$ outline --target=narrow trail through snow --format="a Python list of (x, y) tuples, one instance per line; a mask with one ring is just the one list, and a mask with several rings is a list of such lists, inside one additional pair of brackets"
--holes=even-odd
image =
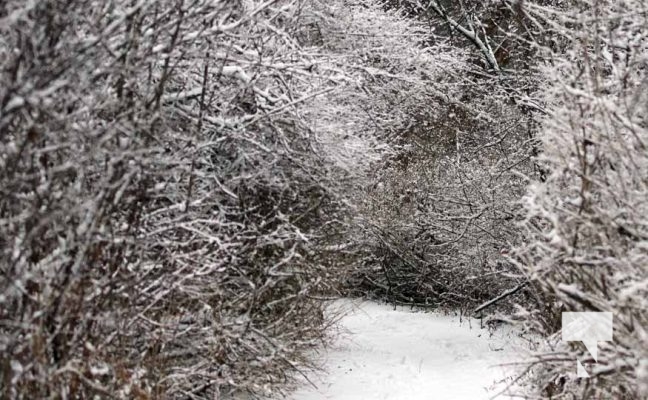
[(328, 351), (320, 355), (324, 372), (310, 375), (309, 379), (318, 387), (306, 384), (291, 396), (291, 400), (424, 400), (476, 400), (492, 398), (510, 382), (515, 372), (513, 368), (497, 365), (517, 360), (524, 356), (528, 347), (511, 329), (499, 329), (492, 334), (486, 329), (480, 329), (478, 320), (460, 322), (459, 317), (432, 313), (418, 312), (370, 302), (355, 303), (348, 301), (334, 303), (333, 309), (352, 309), (340, 322), (342, 330), (340, 336)]

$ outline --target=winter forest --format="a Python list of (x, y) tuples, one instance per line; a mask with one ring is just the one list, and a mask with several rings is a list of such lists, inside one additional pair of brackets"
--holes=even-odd
[[(315, 369), (327, 374), (317, 358), (342, 334), (336, 327), (345, 316), (329, 308), (339, 299), (362, 299), (401, 311), (412, 340), (436, 328), (431, 322), (449, 315), (471, 322), (474, 335), (507, 329), (529, 339), (529, 352), (517, 362), (509, 386), (519, 399), (648, 399), (648, 1), (639, 0), (0, 0), (0, 399), (290, 399)], [(612, 312), (615, 338), (598, 342), (598, 357), (580, 342), (560, 340), (563, 312)], [(431, 389), (421, 399), (460, 400)], [(577, 359), (590, 377), (576, 376)], [(381, 337), (381, 324), (374, 324), (370, 334)], [(378, 399), (366, 394), (346, 399)]]

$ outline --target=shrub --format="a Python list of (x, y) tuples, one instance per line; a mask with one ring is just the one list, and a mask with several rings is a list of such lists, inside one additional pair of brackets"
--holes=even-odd
[[(562, 376), (561, 391), (582, 398), (645, 398), (648, 394), (645, 384), (647, 377), (648, 343), (645, 329), (648, 321), (647, 293), (648, 185), (647, 121), (645, 64), (646, 60), (645, 3), (638, 1), (575, 1), (557, 18), (540, 8), (530, 8), (537, 18), (554, 21), (555, 27), (568, 42), (564, 54), (556, 54), (546, 73), (554, 78), (547, 84), (546, 94), (549, 112), (544, 121), (541, 136), (544, 150), (541, 159), (549, 173), (546, 182), (534, 182), (525, 198), (525, 243), (517, 251), (518, 262), (539, 290), (538, 306), (527, 311), (528, 323), (533, 328), (550, 335), (552, 345), (547, 354), (538, 357), (537, 385), (539, 389), (547, 388)], [(614, 341), (600, 343), (597, 363), (581, 344), (558, 342), (561, 311), (608, 311), (614, 314)], [(591, 376), (589, 380), (574, 379), (577, 358), (583, 363)]]
[(302, 53), (296, 39), (308, 28), (298, 19), (304, 10), (300, 2), (162, 1), (55, 0), (28, 2), (15, 0), (0, 4), (0, 294), (0, 385), (4, 398), (89, 397), (146, 398), (211, 398), (237, 391), (266, 392), (288, 380), (292, 369), (307, 362), (302, 352), (321, 341), (325, 324), (316, 294), (330, 290), (335, 274), (323, 267), (327, 254), (316, 250), (332, 241), (337, 228), (329, 222), (345, 218), (345, 207), (335, 193), (339, 188), (300, 114), (308, 100), (336, 86), (326, 71), (311, 78), (312, 61)]
[[(350, 278), (353, 291), (402, 303), (431, 305), (465, 309), (476, 306), (522, 284), (524, 279), (503, 255), (519, 241), (520, 231), (516, 224), (520, 217), (518, 201), (524, 192), (527, 177), (538, 173), (531, 158), (535, 150), (535, 113), (529, 105), (538, 77), (533, 72), (511, 70), (496, 72), (475, 66), (473, 53), (481, 54), (479, 49), (473, 49), (471, 40), (458, 40), (445, 31), (447, 22), (416, 2), (390, 2), (385, 5), (416, 31), (419, 36), (403, 35), (398, 53), (419, 53), (414, 57), (388, 65), (391, 76), (402, 76), (404, 82), (394, 87), (395, 96), (389, 97), (388, 109), (392, 117), (389, 124), (394, 151), (375, 173), (377, 183), (368, 188), (368, 200), (364, 202), (364, 234), (370, 238), (364, 244), (372, 253)], [(491, 20), (496, 11), (488, 9)], [(466, 20), (459, 15), (452, 21)], [(504, 18), (512, 19), (510, 11)], [(488, 40), (495, 40), (495, 32)]]

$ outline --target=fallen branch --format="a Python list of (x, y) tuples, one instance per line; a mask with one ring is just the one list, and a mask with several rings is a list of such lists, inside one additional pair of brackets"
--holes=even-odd
[(489, 300), (478, 307), (472, 313), (477, 313), (494, 304), (505, 298), (518, 292), (530, 282), (526, 281), (513, 288), (508, 290), (504, 292), (500, 295), (493, 299)]

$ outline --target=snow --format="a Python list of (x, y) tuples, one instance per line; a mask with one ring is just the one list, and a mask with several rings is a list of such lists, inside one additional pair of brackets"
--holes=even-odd
[(420, 399), (475, 400), (492, 398), (505, 389), (515, 375), (514, 367), (500, 365), (524, 358), (528, 347), (511, 328), (500, 328), (493, 332), (480, 328), (479, 320), (461, 320), (458, 316), (412, 311), (407, 308), (400, 308), (368, 302), (353, 302), (347, 300), (332, 304), (332, 309), (349, 311), (340, 321), (340, 334), (330, 349), (319, 356), (323, 366), (324, 373), (312, 373), (308, 377), (312, 384), (306, 383), (291, 396), (290, 400), (323, 400), (327, 399), (344, 400), (415, 400)]

